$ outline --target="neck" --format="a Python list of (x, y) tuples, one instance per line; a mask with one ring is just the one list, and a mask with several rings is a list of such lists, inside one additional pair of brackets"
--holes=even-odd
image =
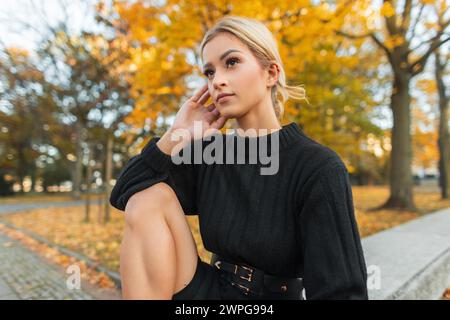
[[(282, 127), (279, 122), (276, 116), (271, 100), (269, 95), (269, 99), (264, 99), (264, 101), (257, 106), (251, 108), (249, 112), (242, 116), (243, 117), (236, 118), (237, 128), (239, 135), (244, 136), (255, 136), (264, 135), (281, 129)], [(267, 130), (259, 132), (263, 129)]]

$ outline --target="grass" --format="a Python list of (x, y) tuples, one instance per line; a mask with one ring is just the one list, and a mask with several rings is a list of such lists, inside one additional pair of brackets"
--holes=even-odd
[(408, 221), (419, 217), (437, 210), (450, 207), (450, 199), (442, 200), (439, 192), (436, 188), (420, 187), (415, 187), (413, 195), (416, 206), (420, 212), (413, 212), (405, 210), (386, 210), (370, 211), (370, 209), (383, 204), (387, 199), (389, 195), (389, 189), (385, 186), (352, 186), (355, 210), (355, 216), (358, 224), (361, 237), (365, 237)]

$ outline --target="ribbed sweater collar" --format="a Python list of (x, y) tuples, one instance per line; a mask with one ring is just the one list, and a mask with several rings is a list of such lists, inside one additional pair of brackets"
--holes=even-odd
[[(297, 123), (293, 122), (282, 126), (282, 128), (274, 132), (267, 134), (253, 137), (245, 136), (240, 135), (236, 130), (231, 134), (227, 136), (233, 137), (238, 140), (244, 140), (246, 146), (252, 143), (259, 144), (262, 139), (267, 140), (267, 145), (270, 149), (270, 146), (272, 139), (276, 139), (276, 135), (278, 135), (279, 142), (279, 146), (280, 150), (285, 149), (292, 145), (293, 142), (298, 141), (299, 138), (306, 136), (302, 129), (301, 129)], [(270, 132), (270, 130), (267, 131)]]

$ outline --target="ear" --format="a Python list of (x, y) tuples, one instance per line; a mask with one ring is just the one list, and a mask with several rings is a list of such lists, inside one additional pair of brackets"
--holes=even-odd
[(266, 84), (268, 87), (272, 87), (273, 86), (277, 83), (280, 71), (279, 67), (277, 63), (273, 62), (267, 69), (268, 75), (266, 82)]

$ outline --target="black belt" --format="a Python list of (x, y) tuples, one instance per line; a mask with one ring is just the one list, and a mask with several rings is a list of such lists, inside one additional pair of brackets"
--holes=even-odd
[(302, 293), (303, 287), (302, 278), (288, 278), (275, 276), (268, 274), (263, 271), (243, 263), (232, 263), (215, 254), (212, 255), (211, 264), (220, 270), (225, 271), (224, 275), (231, 284), (241, 290), (243, 294), (259, 299), (286, 299), (303, 300)]

